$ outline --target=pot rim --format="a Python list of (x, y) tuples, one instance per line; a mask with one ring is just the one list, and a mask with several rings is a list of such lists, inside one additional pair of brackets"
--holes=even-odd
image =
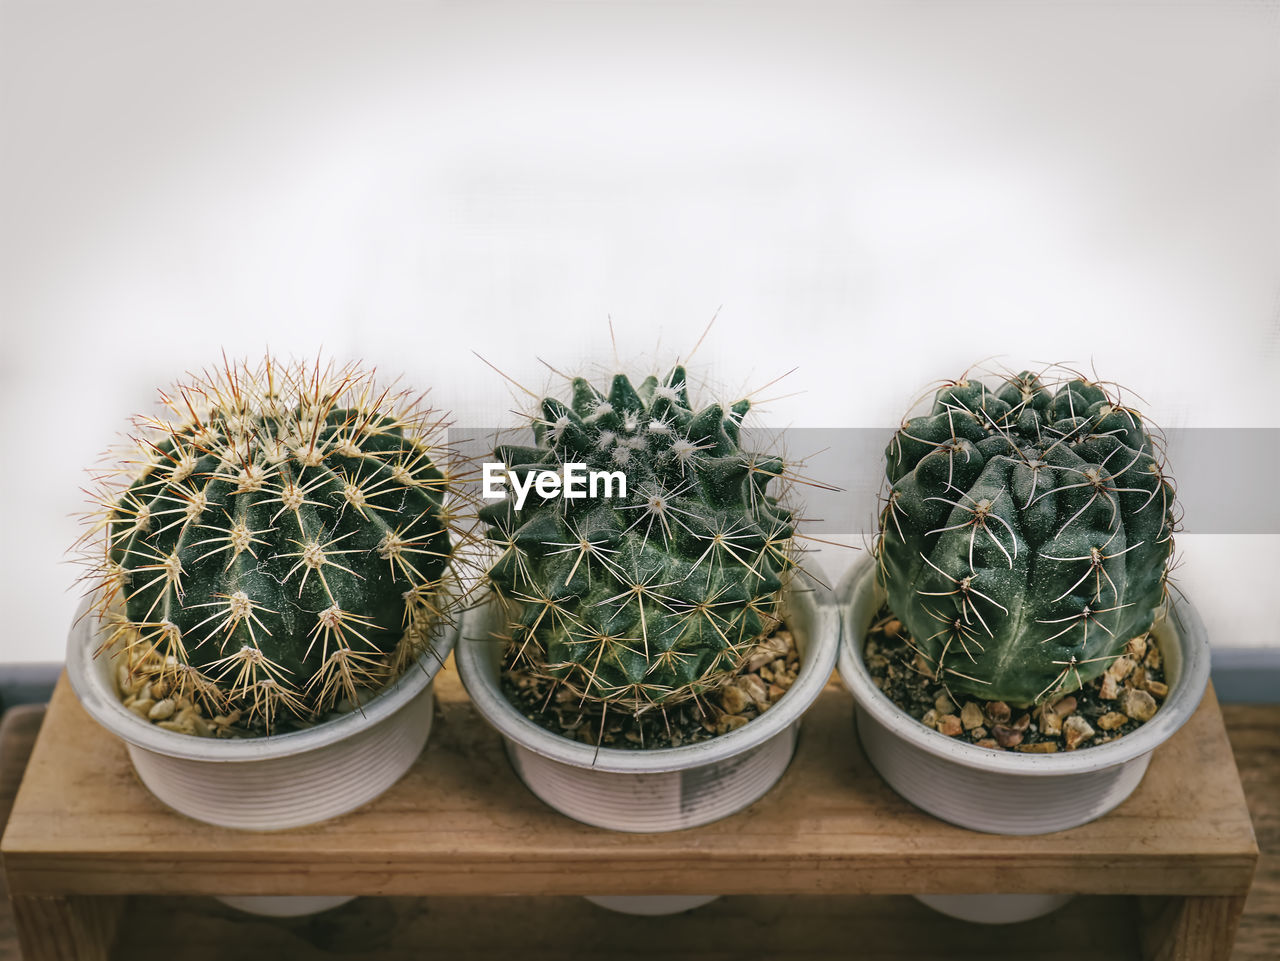
[(131, 745), (164, 756), (204, 762), (247, 762), (277, 759), (305, 753), (352, 736), (388, 718), (420, 694), (432, 682), (452, 650), (460, 633), (459, 616), (439, 622), (433, 630), (429, 648), (391, 684), (375, 695), (360, 708), (301, 730), (253, 737), (221, 739), (169, 731), (139, 717), (123, 705), (113, 682), (116, 661), (112, 655), (106, 656), (106, 669), (94, 655), (95, 641), (101, 630), (101, 619), (91, 611), (88, 596), (79, 605), (68, 636), (66, 670), (72, 688), (85, 710), (103, 727)]
[(677, 747), (628, 749), (595, 747), (555, 734), (527, 718), (509, 702), (483, 665), (489, 645), (503, 642), (483, 634), (496, 606), (492, 596), (467, 612), (455, 658), (461, 680), (476, 710), (503, 736), (538, 755), (579, 768), (615, 773), (661, 773), (678, 771), (724, 761), (774, 737), (795, 723), (827, 684), (835, 667), (840, 626), (827, 588), (809, 577), (802, 586), (793, 582), (784, 588), (784, 611), (791, 605), (809, 606), (813, 629), (807, 639), (797, 678), (785, 695), (764, 713), (735, 730), (704, 741)]
[(1174, 641), (1181, 647), (1182, 661), (1179, 677), (1154, 717), (1136, 730), (1107, 743), (1076, 751), (1044, 754), (999, 751), (962, 742), (931, 729), (902, 710), (874, 684), (862, 658), (862, 626), (851, 624), (854, 600), (868, 590), (880, 592), (875, 576), (874, 558), (868, 557), (856, 564), (841, 581), (835, 594), (843, 633), (837, 665), (842, 681), (850, 690), (859, 706), (889, 731), (919, 749), (963, 766), (989, 772), (1033, 776), (1059, 776), (1087, 773), (1118, 766), (1148, 754), (1175, 733), (1194, 713), (1206, 691), (1210, 668), (1210, 651), (1205, 626), (1191, 602), (1184, 595), (1174, 595), (1165, 615), (1152, 626), (1165, 644)]

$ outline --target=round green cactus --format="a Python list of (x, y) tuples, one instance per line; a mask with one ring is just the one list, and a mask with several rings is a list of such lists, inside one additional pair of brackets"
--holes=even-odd
[(603, 497), (541, 497), (532, 487), (522, 508), (513, 497), (485, 506), (479, 514), (502, 553), (490, 570), (490, 580), (510, 611), (511, 646), (523, 671), (557, 680), (587, 705), (615, 705), (634, 714), (693, 698), (728, 681), (757, 643), (777, 625), (783, 579), (792, 568), (793, 516), (768, 489), (785, 471), (780, 458), (747, 452), (740, 447), (740, 424), (750, 405), (745, 399), (726, 410), (716, 403), (696, 412), (690, 405), (684, 369), (676, 367), (661, 381), (651, 375), (636, 388), (625, 375), (616, 375), (606, 396), (582, 378), (573, 379), (571, 402), (546, 397), (534, 422), (535, 447), (504, 446), (496, 452), (517, 479), (579, 463), (587, 471), (623, 473), (626, 496)]
[(886, 450), (888, 493), (881, 511), (877, 550), (880, 578), (892, 607), (937, 675), (955, 691), (1025, 705), (1069, 692), (1103, 672), (1124, 650), (1126, 641), (1147, 631), (1163, 602), (1174, 527), (1174, 495), (1141, 417), (1097, 384), (1074, 377), (1046, 386), (1037, 375), (1024, 372), (991, 389), (977, 380), (962, 380), (938, 389), (930, 414), (909, 420), (895, 435)]
[(136, 419), (137, 437), (115, 474), (105, 478), (86, 543), (91, 544), (97, 607), (115, 626), (103, 648), (120, 650), (130, 672), (138, 671), (220, 713), (240, 712), (246, 727), (268, 733), (282, 720), (309, 722), (386, 685), (426, 650), (433, 627), (449, 613), (454, 547), (445, 499), (450, 489), (450, 453), (431, 442), (441, 424), (406, 396), (377, 389), (372, 376), (350, 367), (339, 370), (278, 365), (269, 359), (259, 369), (229, 365), (162, 396), (166, 417)]

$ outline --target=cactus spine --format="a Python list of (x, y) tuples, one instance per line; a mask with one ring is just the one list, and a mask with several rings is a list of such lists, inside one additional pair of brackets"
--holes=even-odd
[(938, 676), (954, 691), (1024, 705), (1065, 694), (1100, 674), (1124, 651), (1126, 641), (1147, 631), (1163, 601), (1175, 526), (1173, 489), (1164, 474), (1158, 450), (1137, 412), (1124, 406), (1101, 385), (1070, 376), (1051, 386), (1025, 371), (990, 389), (978, 380), (961, 379), (938, 390), (930, 413), (907, 421), (886, 448), (888, 492), (882, 506), (877, 544), (879, 575), (891, 605)]
[(446, 505), (454, 462), (448, 450), (434, 443), (444, 424), (407, 394), (377, 387), (373, 375), (356, 369), (280, 364), (269, 358), (257, 368), (228, 364), (161, 395), (164, 416), (136, 418), (131, 446), (96, 492), (97, 509), (82, 543), (89, 553), (97, 609), (113, 627), (103, 649), (119, 650), (131, 675), (139, 672), (218, 713), (240, 712), (245, 728), (267, 734), (284, 724), (315, 721), (339, 707), (351, 707), (399, 675), (427, 649), (432, 628), (450, 613), (457, 535), (451, 536), (451, 510)]
[(485, 506), (479, 514), (502, 553), (490, 570), (492, 585), (508, 606), (512, 649), (520, 669), (558, 681), (588, 708), (617, 708), (635, 715), (697, 697), (729, 680), (755, 645), (778, 625), (781, 587), (793, 566), (793, 515), (768, 488), (785, 473), (782, 459), (743, 450), (739, 427), (751, 404), (744, 399), (727, 410), (716, 403), (697, 411), (691, 407), (684, 368), (676, 367), (662, 381), (652, 375), (635, 387), (625, 375), (615, 375), (606, 395), (582, 378), (573, 379), (571, 400), (543, 399), (533, 425), (534, 447), (503, 446), (496, 453), (517, 477), (581, 462), (590, 470), (625, 472), (626, 497), (570, 499), (530, 496), (521, 510), (512, 498)]

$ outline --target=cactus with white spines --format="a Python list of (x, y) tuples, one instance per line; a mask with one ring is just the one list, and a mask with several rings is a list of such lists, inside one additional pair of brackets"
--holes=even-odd
[(490, 581), (509, 611), (511, 648), (520, 671), (550, 679), (573, 694), (584, 709), (616, 710), (636, 716), (712, 692), (732, 678), (747, 656), (779, 623), (782, 586), (794, 568), (794, 517), (779, 500), (786, 470), (781, 458), (742, 449), (740, 427), (750, 402), (692, 408), (683, 367), (676, 367), (662, 380), (652, 375), (636, 386), (625, 375), (615, 375), (606, 394), (582, 378), (573, 378), (571, 399), (544, 398), (533, 424), (535, 447), (498, 447), (497, 454), (518, 477), (579, 462), (589, 470), (625, 472), (626, 497), (569, 499), (539, 497), (532, 488), (521, 510), (512, 498), (483, 507), (479, 514), (502, 553), (490, 569)]
[(406, 392), (393, 392), (356, 367), (286, 365), (269, 358), (257, 367), (230, 364), (161, 393), (163, 415), (135, 418), (135, 434), (95, 493), (97, 506), (81, 544), (90, 564), (95, 606), (110, 628), (101, 649), (116, 652), (130, 675), (139, 673), (219, 714), (239, 713), (243, 728), (259, 733), (321, 719), (340, 707), (351, 708), (396, 678), (429, 649), (431, 632), (457, 605), (457, 554), (468, 533), (454, 524), (453, 489), (458, 461), (442, 443), (444, 421)]
[(979, 380), (963, 378), (938, 390), (930, 413), (905, 422), (887, 447), (886, 485), (876, 546), (879, 575), (891, 609), (901, 619), (932, 671), (953, 691), (1023, 705), (1061, 696), (1092, 680), (1124, 653), (1126, 642), (1148, 630), (1163, 603), (1175, 529), (1174, 492), (1164, 473), (1160, 452), (1141, 417), (1101, 385), (1071, 374), (1047, 386), (1037, 374), (1023, 372), (990, 389)]

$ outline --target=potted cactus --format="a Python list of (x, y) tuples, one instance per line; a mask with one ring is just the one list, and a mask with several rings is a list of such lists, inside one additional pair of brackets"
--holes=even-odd
[[(898, 794), (935, 816), (975, 830), (1012, 834), (1048, 833), (1093, 820), (1122, 802), (1139, 783), (1153, 749), (1189, 719), (1205, 690), (1209, 662), (1205, 630), (1190, 603), (1167, 587), (1176, 507), (1157, 444), (1140, 415), (1104, 386), (1065, 371), (1004, 377), (992, 386), (968, 376), (938, 389), (930, 413), (905, 421), (886, 449), (886, 485), (874, 558), (852, 570), (838, 589), (844, 630), (839, 673), (856, 698), (858, 734), (869, 759)], [(915, 702), (915, 717), (903, 708), (904, 692), (922, 682), (938, 704)], [(895, 669), (884, 640), (886, 628), (907, 655)], [(964, 914), (971, 908), (962, 899), (939, 906)], [(1012, 920), (1029, 905), (1008, 901)]]
[(257, 367), (228, 364), (161, 395), (163, 415), (136, 419), (134, 437), (99, 483), (81, 548), (90, 567), (91, 589), (68, 641), (68, 678), (88, 713), (124, 741), (141, 780), (161, 801), (194, 818), (229, 827), (272, 830), (318, 821), (354, 808), (381, 793), (405, 772), (425, 743), (432, 721), (431, 681), (454, 644), (465, 536), (452, 505), (456, 459), (439, 442), (442, 420), (406, 393), (394, 393), (357, 368), (281, 363), (269, 358)]
[[(780, 778), (793, 752), (799, 718), (826, 682), (834, 665), (838, 626), (815, 585), (797, 571), (793, 512), (779, 497), (788, 472), (781, 458), (744, 449), (741, 423), (751, 404), (692, 406), (683, 367), (660, 379), (652, 375), (637, 385), (620, 373), (603, 392), (581, 377), (573, 379), (569, 401), (547, 396), (533, 419), (534, 446), (499, 446), (496, 454), (512, 477), (515, 493), (479, 511), (499, 555), (489, 568), (493, 599), (468, 616), (457, 655), (460, 676), (479, 712), (502, 733), (515, 770), (537, 796), (566, 815), (596, 826), (631, 832), (671, 831), (720, 819), (753, 802)], [(572, 472), (573, 465), (624, 477), (625, 485), (577, 497), (544, 496), (534, 477)], [(745, 718), (736, 709), (755, 700)]]

